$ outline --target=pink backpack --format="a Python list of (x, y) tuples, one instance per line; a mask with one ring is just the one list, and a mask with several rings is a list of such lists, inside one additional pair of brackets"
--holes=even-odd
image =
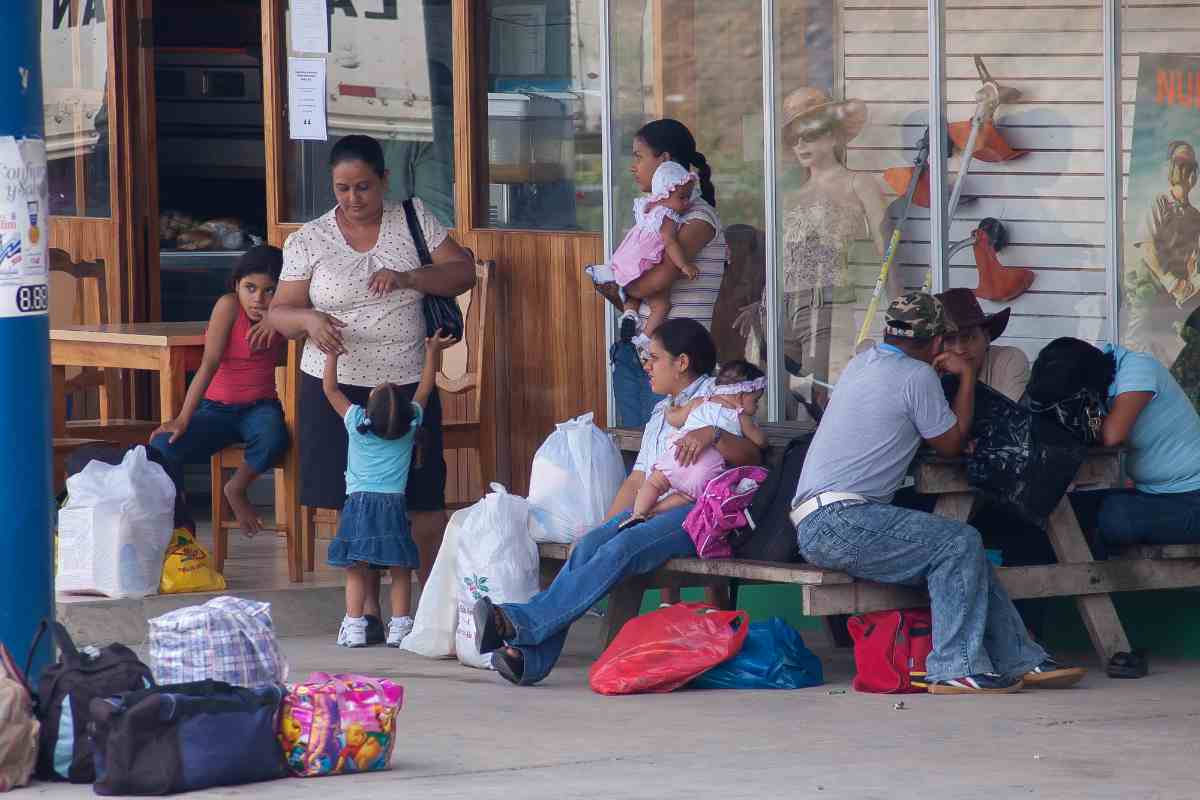
[(745, 510), (751, 505), (756, 491), (766, 478), (767, 472), (764, 468), (755, 466), (744, 466), (726, 470), (708, 483), (703, 493), (685, 519), (683, 527), (689, 534), (700, 557), (707, 559), (732, 557), (732, 550), (728, 536), (735, 530), (753, 524)]

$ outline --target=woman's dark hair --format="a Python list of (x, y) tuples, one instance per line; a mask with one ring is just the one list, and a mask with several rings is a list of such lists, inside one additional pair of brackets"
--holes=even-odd
[(649, 122), (636, 132), (635, 137), (643, 140), (656, 156), (668, 152), (672, 160), (689, 169), (694, 167), (699, 179), (702, 198), (710, 205), (716, 206), (715, 189), (711, 180), (712, 172), (704, 155), (697, 151), (695, 139), (687, 126), (677, 120), (666, 118)]
[(229, 280), (229, 287), (231, 291), (236, 291), (241, 280), (249, 275), (256, 274), (265, 274), (278, 283), (281, 274), (283, 263), (283, 255), (282, 250), (272, 245), (262, 244), (253, 247), (244, 252), (235, 263), (232, 269)]
[(1089, 343), (1072, 337), (1062, 337), (1053, 341), (1041, 351), (1033, 365), (1027, 391), (1030, 398), (1039, 403), (1051, 404), (1075, 394), (1081, 389), (1087, 389), (1103, 398), (1108, 397), (1108, 391), (1116, 375), (1116, 363), (1113, 355), (1102, 351)]
[(366, 410), (366, 420), (357, 426), (359, 433), (372, 433), (386, 440), (393, 440), (401, 438), (409, 433), (414, 417), (412, 404), (407, 401), (396, 384), (386, 383), (378, 386), (370, 395)]
[(730, 385), (746, 381), (756, 380), (766, 376), (762, 369), (750, 362), (739, 359), (734, 359), (726, 362), (720, 366), (716, 380), (717, 385)]
[(674, 357), (688, 355), (691, 370), (697, 375), (704, 376), (710, 374), (716, 365), (716, 348), (708, 331), (696, 320), (683, 318), (669, 320), (663, 323), (655, 330), (653, 338), (658, 340), (669, 354)]
[(359, 134), (345, 136), (339, 139), (330, 152), (329, 165), (331, 169), (344, 162), (353, 161), (359, 161), (370, 167), (375, 174), (381, 178), (385, 177), (386, 167), (382, 148), (378, 140), (370, 136)]

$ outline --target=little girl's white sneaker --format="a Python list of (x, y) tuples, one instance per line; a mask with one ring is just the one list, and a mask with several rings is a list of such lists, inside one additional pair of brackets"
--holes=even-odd
[(397, 617), (393, 616), (390, 621), (386, 643), (388, 647), (399, 648), (402, 641), (412, 630), (414, 626), (414, 619), (410, 616)]
[(366, 647), (366, 636), (367, 622), (364, 617), (355, 617), (345, 616), (342, 621), (336, 643), (338, 646), (354, 648)]
[(630, 310), (624, 312), (620, 317), (618, 323), (619, 340), (626, 342), (635, 341), (640, 332), (641, 326), (641, 322), (638, 314), (634, 311)]

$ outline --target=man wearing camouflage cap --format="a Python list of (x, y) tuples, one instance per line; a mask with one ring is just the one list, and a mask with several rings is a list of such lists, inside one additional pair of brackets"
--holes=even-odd
[[(942, 351), (942, 336), (956, 330), (937, 298), (918, 291), (895, 300), (885, 314), (884, 342), (857, 355), (844, 369), (810, 447), (793, 502), (792, 521), (796, 527), (800, 552), (808, 562), (875, 582), (928, 586), (931, 600), (934, 646), (925, 666), (931, 694), (1008, 693), (1029, 686), (1056, 688), (1077, 683), (1083, 670), (1062, 667), (1030, 639), (1018, 613), (988, 563), (978, 531), (962, 522), (890, 505), (922, 440), (942, 456), (960, 456), (970, 439), (976, 378), (972, 365), (956, 353)], [(938, 377), (938, 371), (958, 375), (959, 385), (951, 410)]]

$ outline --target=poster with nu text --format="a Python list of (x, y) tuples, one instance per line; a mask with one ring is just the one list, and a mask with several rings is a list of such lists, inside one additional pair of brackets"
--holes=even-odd
[(1189, 394), (1200, 395), (1200, 260), (1200, 209), (1196, 208), (1197, 150), (1200, 146), (1200, 57), (1171, 54), (1141, 54), (1139, 61), (1124, 233), (1124, 282), (1123, 342), (1127, 347), (1150, 353), (1174, 371), (1183, 384), (1185, 375), (1195, 372)]

